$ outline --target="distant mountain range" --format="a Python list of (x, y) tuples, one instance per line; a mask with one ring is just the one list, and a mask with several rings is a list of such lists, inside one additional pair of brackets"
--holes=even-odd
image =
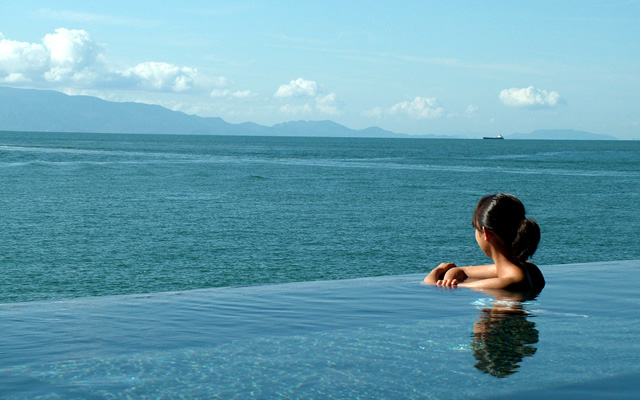
[[(0, 87), (0, 131), (86, 132), (91, 133), (138, 133), (236, 135), (259, 136), (320, 136), (343, 137), (378, 137), (395, 138), (424, 137), (435, 138), (452, 136), (438, 135), (417, 136), (388, 131), (378, 127), (355, 130), (331, 121), (296, 121), (281, 123), (270, 127), (249, 122), (238, 124), (231, 124), (218, 117), (201, 117), (172, 110), (156, 105), (126, 102), (111, 102), (88, 96), (70, 96), (56, 91), (23, 89)], [(559, 131), (537, 131), (527, 134), (504, 135), (508, 139), (616, 139), (611, 136), (594, 134), (587, 132), (561, 130)]]
[(156, 105), (126, 102), (110, 102), (95, 97), (83, 96), (71, 96), (55, 91), (23, 89), (0, 87), (0, 131), (34, 131), (57, 132), (186, 134), (277, 136), (324, 136), (347, 137), (411, 137), (410, 135), (400, 134), (375, 127), (359, 130), (354, 130), (331, 121), (298, 121), (282, 123), (269, 127), (249, 122), (238, 124), (231, 124), (218, 117), (201, 117), (172, 110)]

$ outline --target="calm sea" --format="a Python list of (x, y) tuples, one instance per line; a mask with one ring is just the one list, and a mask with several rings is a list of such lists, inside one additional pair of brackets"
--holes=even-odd
[(518, 195), (542, 228), (542, 242), (533, 260), (540, 265), (632, 259), (640, 257), (640, 141), (571, 141), (378, 139), (26, 133), (1, 132), (0, 141), (0, 303), (285, 282), (338, 279), (425, 272), (444, 260), (464, 264), (487, 262), (476, 244), (470, 218), (477, 200), (486, 194), (502, 191)]

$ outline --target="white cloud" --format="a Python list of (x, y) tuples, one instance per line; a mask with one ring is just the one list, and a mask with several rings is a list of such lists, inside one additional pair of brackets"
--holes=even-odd
[(64, 28), (59, 28), (53, 33), (45, 35), (41, 44), (13, 41), (0, 35), (0, 81), (11, 83), (19, 82), (78, 83), (85, 83), (93, 81), (102, 69), (102, 47), (92, 40), (88, 33), (83, 30), (72, 30)]
[(49, 50), (51, 61), (54, 65), (77, 69), (78, 66), (89, 66), (95, 62), (101, 52), (101, 48), (94, 42), (86, 31), (82, 30), (71, 30), (64, 28), (59, 28), (52, 34), (45, 35), (43, 42), (44, 46)]
[[(280, 86), (274, 95), (277, 98), (286, 98), (289, 103), (281, 107), (280, 111), (289, 114), (308, 114), (314, 112), (320, 114), (333, 116), (342, 115), (342, 103), (334, 92), (328, 93), (320, 88), (320, 85), (314, 81), (298, 78), (285, 85)], [(311, 104), (309, 98), (315, 98), (315, 105)]]
[(444, 111), (443, 107), (439, 103), (435, 98), (424, 98), (419, 96), (410, 102), (408, 101), (401, 102), (394, 105), (387, 112), (392, 115), (400, 114), (404, 114), (417, 119), (435, 119), (441, 117)]
[(505, 89), (501, 91), (499, 97), (503, 104), (510, 107), (521, 108), (552, 108), (564, 102), (557, 91), (553, 91), (549, 92), (545, 90), (537, 89), (532, 86), (525, 88), (515, 88)]
[(132, 78), (141, 87), (152, 90), (182, 92), (192, 89), (197, 79), (197, 70), (189, 67), (179, 67), (172, 64), (160, 62), (145, 62), (125, 71), (123, 75), (128, 78)]
[(211, 97), (218, 98), (229, 98), (244, 99), (254, 97), (258, 95), (249, 90), (237, 91), (232, 92), (231, 90), (225, 89), (214, 89), (210, 94)]
[(288, 84), (280, 86), (274, 95), (276, 97), (302, 97), (306, 96), (311, 97), (316, 96), (318, 89), (318, 84), (314, 81), (306, 80), (302, 78), (297, 79), (293, 80)]
[[(132, 67), (119, 70), (108, 67), (105, 61), (103, 47), (94, 41), (86, 31), (60, 28), (53, 33), (45, 35), (41, 44), (8, 40), (0, 33), (0, 82), (13, 83), (35, 83), (44, 84), (66, 90), (72, 87), (87, 90), (108, 87), (124, 89), (142, 89), (158, 92), (184, 92), (196, 89), (223, 87), (229, 85), (225, 77), (208, 77), (200, 75), (195, 68), (175, 65), (163, 62), (144, 62)], [(235, 92), (231, 96), (240, 97), (248, 97), (248, 92)]]
[(326, 95), (321, 95), (316, 97), (316, 109), (320, 112), (324, 114), (331, 115), (342, 115), (342, 110), (341, 110), (335, 93), (330, 93)]
[(35, 79), (41, 79), (43, 74), (49, 69), (50, 60), (50, 56), (47, 50), (42, 44), (33, 44), (24, 42), (20, 42), (6, 39), (4, 35), (0, 34), (0, 81), (11, 82), (27, 81)]
[[(390, 116), (404, 115), (416, 119), (436, 119), (441, 117), (444, 113), (444, 109), (440, 104), (438, 100), (434, 98), (429, 98), (417, 96), (411, 101), (405, 101), (397, 103), (391, 107), (385, 108), (377, 106), (363, 112), (361, 115), (372, 118), (381, 119)], [(457, 114), (451, 114), (448, 116), (457, 116)]]
[(300, 105), (285, 105), (281, 107), (280, 106), (280, 111), (284, 113), (293, 115), (308, 114), (312, 113), (313, 110), (311, 106), (307, 103), (308, 104)]
[(253, 91), (248, 90), (245, 90), (241, 91), (236, 91), (231, 94), (231, 96), (239, 99), (243, 99), (253, 97), (257, 95), (252, 92)]
[(64, 28), (59, 28), (52, 34), (47, 34), (43, 39), (43, 43), (48, 52), (50, 61), (50, 69), (45, 74), (45, 80), (52, 82), (56, 82), (72, 80), (80, 80), (88, 76), (92, 75), (90, 68), (95, 67), (101, 57), (102, 48), (92, 40), (89, 34), (83, 30), (72, 30)]

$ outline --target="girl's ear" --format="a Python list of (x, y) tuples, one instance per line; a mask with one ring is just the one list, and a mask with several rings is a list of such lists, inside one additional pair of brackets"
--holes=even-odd
[(489, 241), (492, 237), (492, 232), (485, 227), (483, 225), (482, 230), (483, 236), (485, 241)]

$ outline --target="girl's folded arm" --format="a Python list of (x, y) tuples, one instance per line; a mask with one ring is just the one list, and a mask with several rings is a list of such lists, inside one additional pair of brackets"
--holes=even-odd
[(464, 282), (459, 284), (458, 286), (463, 287), (474, 288), (497, 289), (506, 289), (515, 284), (516, 282), (511, 278), (496, 278), (491, 278), (478, 280), (471, 282)]
[(467, 276), (467, 278), (474, 279), (480, 279), (497, 278), (496, 264), (490, 264), (488, 265), (468, 266), (464, 267), (460, 267)]

